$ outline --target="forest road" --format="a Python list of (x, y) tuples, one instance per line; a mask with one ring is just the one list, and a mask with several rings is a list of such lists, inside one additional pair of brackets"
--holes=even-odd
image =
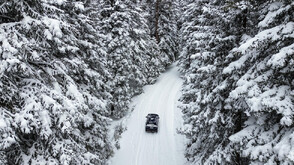
[[(177, 106), (180, 95), (180, 91), (183, 81), (180, 77), (177, 68), (174, 64), (164, 73), (160, 76), (155, 84), (144, 87), (144, 93), (134, 98), (132, 104), (134, 109), (126, 120), (126, 124), (127, 130), (122, 135), (120, 142), (120, 149), (115, 152), (114, 156), (110, 161), (110, 165), (181, 165), (185, 164), (184, 152), (186, 139), (183, 135), (177, 134), (177, 128), (182, 127), (183, 123), (182, 114), (180, 110)], [(145, 127), (146, 115), (149, 113), (156, 113), (160, 115), (158, 133), (149, 133), (145, 132)]]

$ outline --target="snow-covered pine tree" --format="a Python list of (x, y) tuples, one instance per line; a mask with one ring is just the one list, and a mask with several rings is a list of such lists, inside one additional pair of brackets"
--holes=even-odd
[(242, 157), (246, 158), (250, 164), (294, 164), (293, 149), (293, 132), (294, 92), (293, 88), (294, 82), (294, 27), (294, 2), (290, 1), (263, 1), (258, 3), (258, 8), (260, 19), (256, 27), (257, 34), (246, 38), (239, 47), (235, 48), (229, 55), (226, 60), (231, 62), (229, 66), (224, 69), (223, 73), (227, 76), (229, 80), (234, 82), (235, 86), (234, 90), (230, 91), (229, 97), (226, 101), (232, 110), (244, 114), (246, 120), (242, 124), (242, 129), (230, 138)]
[(146, 0), (142, 2), (144, 5), (144, 9), (149, 12), (147, 18), (150, 31), (150, 34), (157, 42), (161, 56), (161, 60), (167, 66), (173, 62), (177, 58), (178, 54), (178, 27), (177, 27), (178, 7), (177, 1), (165, 0), (166, 1), (156, 0)]
[[(187, 150), (187, 156), (190, 161), (196, 164), (290, 164), (294, 164), (292, 143), (293, 111), (293, 34), (294, 30), (293, 23), (293, 2), (289, 1), (228, 1), (224, 3), (204, 1), (190, 2), (186, 7), (182, 30), (184, 47), (181, 56), (180, 64), (186, 78), (182, 100), (184, 104), (183, 109), (187, 126), (185, 133), (190, 139)], [(228, 39), (229, 36), (232, 40), (225, 40), (225, 45), (217, 43), (217, 39)], [(212, 20), (206, 18), (218, 18), (218, 23)], [(212, 8), (212, 4), (219, 6)], [(203, 51), (209, 52), (208, 56)], [(200, 31), (205, 28), (206, 32)]]
[(186, 156), (190, 162), (197, 164), (237, 164), (238, 158), (228, 138), (236, 132), (236, 124), (234, 119), (236, 114), (225, 106), (225, 101), (232, 87), (231, 83), (227, 81), (225, 76), (221, 74), (224, 67), (228, 65), (225, 60), (228, 53), (236, 44), (240, 39), (240, 32), (243, 28), (237, 23), (238, 17), (242, 16), (243, 9), (237, 8), (233, 10), (228, 10), (230, 4), (223, 1), (205, 1), (199, 1), (191, 2), (186, 5), (182, 19), (183, 24), (181, 29), (182, 39), (182, 50), (179, 63), (182, 68), (181, 71), (185, 73), (185, 80), (183, 91), (182, 102), (184, 103), (182, 107), (187, 127), (184, 132), (190, 140), (187, 147)]
[[(154, 81), (154, 77), (164, 70), (167, 61), (161, 59), (160, 49), (155, 40), (150, 37), (150, 33), (146, 24), (145, 16), (136, 1), (105, 1), (83, 0), (72, 1), (60, 0), (48, 0), (44, 1), (32, 0), (2, 0), (0, 6), (0, 56), (0, 130), (1, 134), (0, 147), (0, 162), (10, 164), (36, 164), (40, 163), (57, 164), (105, 164), (107, 158), (111, 155), (112, 151), (107, 133), (107, 127), (110, 119), (107, 117), (122, 117), (132, 96), (141, 92), (143, 85)], [(114, 104), (116, 108), (116, 112), (111, 111)]]
[(111, 93), (113, 97), (111, 109), (111, 116), (115, 118), (122, 117), (127, 112), (130, 99), (135, 95), (142, 92), (142, 86), (149, 82), (163, 70), (162, 63), (160, 62), (157, 50), (158, 50), (155, 40), (151, 39), (144, 15), (144, 13), (137, 4), (132, 1), (124, 1), (118, 0), (116, 1), (105, 1), (103, 5), (104, 6), (100, 13), (101, 21), (99, 25), (101, 30), (106, 37), (104, 42), (107, 48), (107, 65), (112, 75), (108, 82), (111, 88)]
[(160, 49), (161, 53), (162, 53), (169, 58), (170, 63), (176, 60), (178, 55), (178, 29), (177, 24), (178, 12), (177, 10), (178, 6), (177, 1), (171, 0), (166, 0), (162, 1), (160, 0), (156, 0), (160, 2), (158, 10), (159, 10), (158, 27), (157, 32), (159, 36), (159, 42), (158, 42)]
[[(102, 73), (98, 66), (103, 66), (103, 61), (99, 62), (99, 58), (103, 57), (94, 38), (97, 38), (95, 28), (92, 21), (88, 16), (83, 1), (77, 1), (69, 4), (64, 1), (57, 1), (14, 0), (1, 3), (1, 14), (13, 19), (7, 19), (1, 22), (1, 44), (0, 51), (1, 57), (0, 88), (1, 92), (0, 107), (0, 123), (1, 139), (0, 144), (2, 160), (8, 164), (36, 164), (40, 163), (57, 164), (104, 164), (111, 153), (111, 147), (107, 137), (107, 126), (109, 121), (106, 107), (109, 94), (103, 80)], [(90, 56), (97, 60), (95, 68), (91, 67), (84, 59)]]

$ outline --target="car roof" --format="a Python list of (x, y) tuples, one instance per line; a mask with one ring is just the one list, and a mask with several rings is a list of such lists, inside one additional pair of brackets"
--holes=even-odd
[(160, 116), (157, 114), (153, 113), (149, 113), (148, 116)]

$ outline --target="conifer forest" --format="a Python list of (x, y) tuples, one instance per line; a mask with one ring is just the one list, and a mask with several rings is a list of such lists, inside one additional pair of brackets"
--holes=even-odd
[[(112, 165), (111, 160), (119, 149), (121, 137), (129, 127), (122, 125), (113, 127), (113, 123), (121, 121), (133, 113), (132, 99), (145, 93), (145, 87), (162, 82), (168, 84), (173, 82), (157, 79), (164, 73), (177, 70), (182, 81), (177, 109), (182, 114), (177, 117), (184, 119), (175, 134), (180, 134), (186, 138), (183, 148), (184, 165), (294, 165), (294, 0), (130, 0), (0, 0), (0, 165)], [(164, 121), (171, 115), (161, 114), (158, 135), (164, 131)], [(165, 90), (158, 87), (158, 95), (172, 90)], [(158, 165), (171, 165), (166, 162), (162, 162)], [(156, 137), (156, 134), (148, 134), (143, 131), (148, 136)], [(120, 164), (124, 165), (143, 165), (141, 164)]]

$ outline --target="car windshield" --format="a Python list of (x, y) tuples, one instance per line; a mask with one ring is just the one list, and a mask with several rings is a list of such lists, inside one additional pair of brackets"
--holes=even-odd
[(148, 114), (149, 119), (150, 118), (155, 118), (159, 116), (156, 114)]
[(156, 119), (154, 118), (148, 118), (147, 121), (148, 124), (156, 124)]

